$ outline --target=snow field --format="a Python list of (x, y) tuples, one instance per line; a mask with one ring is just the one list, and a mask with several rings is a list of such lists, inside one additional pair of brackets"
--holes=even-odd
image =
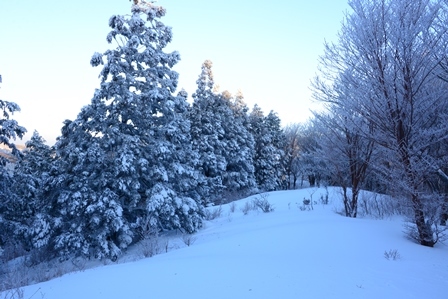
[[(237, 201), (234, 213), (230, 212), (230, 204), (224, 205), (221, 217), (205, 223), (204, 228), (194, 235), (195, 241), (189, 246), (183, 245), (178, 236), (171, 236), (170, 244), (176, 244), (169, 251), (149, 258), (124, 263), (132, 254), (137, 255), (137, 251), (130, 250), (127, 257), (121, 258), (118, 263), (69, 274), (50, 281), (25, 287), (25, 299), (37, 292), (45, 299), (114, 298), (234, 298), (447, 298), (448, 272), (447, 245), (439, 244), (434, 248), (426, 248), (406, 239), (403, 230), (403, 222), (399, 217), (383, 220), (363, 218), (353, 219), (344, 217), (334, 212), (340, 201), (337, 189), (330, 188), (330, 205), (314, 204), (314, 210), (301, 211), (298, 206), (313, 193), (313, 199), (318, 199), (325, 189), (309, 189), (272, 192), (267, 199), (276, 209), (270, 213), (251, 211), (246, 215), (240, 210), (246, 201), (250, 201), (257, 196)], [(401, 258), (386, 260), (383, 252), (396, 249)]]

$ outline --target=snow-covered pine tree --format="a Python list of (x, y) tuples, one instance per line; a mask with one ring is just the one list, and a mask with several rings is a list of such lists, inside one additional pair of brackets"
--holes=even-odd
[[(11, 115), (15, 113), (20, 111), (20, 107), (16, 103), (3, 100), (0, 99), (0, 108), (1, 112), (0, 125), (0, 144), (7, 147), (11, 149), (12, 155), (16, 156), (20, 156), (20, 153), (13, 142), (16, 138), (22, 139), (27, 130), (24, 127), (20, 126), (16, 120), (10, 119)], [(5, 165), (6, 161), (3, 156), (0, 157), (1, 165)], [(2, 78), (0, 74), (0, 83), (2, 83)]]
[(192, 147), (190, 133), (190, 123), (187, 116), (188, 112), (187, 94), (183, 90), (175, 97), (171, 96), (166, 99), (165, 103), (160, 102), (161, 111), (155, 119), (153, 127), (154, 136), (148, 139), (148, 144), (145, 153), (149, 162), (149, 175), (144, 178), (151, 188), (146, 188), (147, 202), (147, 215), (151, 223), (156, 223), (158, 228), (165, 229), (179, 229), (188, 233), (192, 233), (202, 226), (203, 209), (200, 194), (197, 190), (198, 181), (202, 180), (201, 175), (197, 168), (199, 157)]
[(11, 210), (9, 216), (16, 224), (15, 237), (22, 242), (26, 249), (45, 247), (47, 245), (50, 234), (49, 206), (44, 198), (45, 184), (48, 180), (50, 171), (52, 155), (51, 148), (45, 144), (45, 141), (36, 130), (30, 140), (26, 142), (22, 157), (16, 164), (14, 168), (13, 181), (12, 188), (14, 192), (11, 202)]
[(198, 152), (200, 156), (199, 163), (199, 168), (204, 177), (204, 181), (198, 186), (205, 204), (219, 200), (224, 189), (223, 178), (227, 166), (227, 162), (224, 156), (225, 146), (223, 139), (225, 132), (223, 127), (222, 110), (228, 109), (224, 104), (221, 98), (214, 93), (214, 84), (212, 68), (212, 62), (207, 60), (202, 64), (201, 73), (197, 81), (197, 89), (193, 96), (194, 100), (189, 112), (189, 118), (191, 122), (191, 134), (193, 149)]
[(75, 247), (79, 254), (93, 254), (97, 257), (116, 257), (120, 250), (139, 238), (146, 229), (181, 229), (191, 234), (201, 226), (202, 207), (195, 191), (197, 175), (193, 169), (197, 158), (189, 146), (189, 123), (185, 115), (188, 106), (184, 95), (173, 96), (177, 84), (178, 74), (171, 69), (181, 59), (177, 52), (165, 53), (164, 49), (172, 38), (171, 28), (164, 25), (159, 19), (165, 15), (165, 9), (144, 1), (137, 1), (132, 7), (130, 16), (113, 15), (108, 23), (112, 30), (107, 37), (109, 43), (116, 42), (117, 48), (93, 55), (90, 63), (94, 66), (104, 65), (100, 75), (102, 85), (96, 90), (90, 105), (85, 106), (74, 121), (66, 121), (56, 145), (62, 171), (54, 182), (55, 190), (60, 190), (56, 200), (59, 208), (59, 215), (64, 221), (55, 240), (56, 248), (66, 257)]
[(51, 147), (45, 144), (45, 140), (35, 131), (30, 140), (26, 142), (26, 147), (23, 151), (23, 155), (14, 168), (13, 185), (14, 194), (12, 208), (10, 216), (17, 225), (15, 233), (17, 240), (20, 240), (26, 249), (37, 248), (42, 248), (45, 250), (52, 232), (53, 222), (51, 215), (51, 206), (47, 200), (46, 187), (51, 175), (53, 155), (53, 151)]
[(258, 186), (261, 190), (267, 191), (278, 190), (285, 187), (285, 177), (286, 177), (284, 164), (283, 163), (282, 158), (284, 154), (283, 150), (285, 139), (283, 132), (280, 125), (280, 120), (275, 112), (271, 111), (266, 117), (258, 105), (255, 105), (250, 114), (251, 131), (254, 137), (255, 143), (255, 159), (254, 157), (255, 175)]
[(271, 110), (266, 117), (265, 123), (269, 133), (270, 131), (272, 145), (274, 149), (275, 154), (273, 155), (275, 168), (277, 170), (276, 175), (276, 180), (278, 188), (285, 189), (287, 188), (285, 163), (286, 164), (285, 154), (284, 150), (286, 142), (286, 137), (283, 130), (281, 126), (281, 120), (276, 112)]
[(255, 192), (257, 188), (254, 170), (254, 165), (255, 145), (254, 138), (250, 131), (250, 125), (248, 113), (248, 108), (243, 99), (242, 93), (238, 92), (236, 96), (232, 97), (230, 93), (225, 92), (220, 95), (233, 113), (228, 115), (229, 119), (223, 123), (225, 134), (225, 139), (227, 150), (224, 152), (227, 163), (226, 171), (223, 178), (223, 182), (229, 192), (242, 196)]
[[(3, 244), (11, 240), (9, 240), (14, 230), (14, 225), (7, 218), (8, 211), (11, 211), (11, 201), (13, 197), (13, 193), (11, 189), (12, 180), (11, 176), (13, 172), (7, 168), (9, 161), (4, 155), (0, 155), (0, 256), (1, 254)], [(16, 103), (2, 100), (0, 98), (0, 109), (2, 113), (0, 120), (0, 145), (7, 147), (11, 150), (11, 154), (19, 159), (21, 154), (13, 142), (18, 138), (22, 138), (26, 132), (25, 128), (19, 125), (17, 121), (10, 118), (13, 113), (20, 111), (20, 107)], [(0, 84), (2, 81), (0, 75)]]
[(83, 125), (87, 126), (80, 117), (88, 109), (86, 105), (75, 121), (65, 121), (62, 132), (55, 145), (56, 157), (53, 163), (53, 168), (58, 170), (53, 175), (48, 183), (50, 191), (49, 198), (53, 207), (55, 223), (53, 233), (50, 242), (56, 254), (62, 259), (67, 259), (73, 256), (93, 256), (97, 258), (109, 257), (113, 259), (117, 257), (122, 249), (131, 243), (133, 235), (123, 215), (123, 210), (117, 193), (112, 190), (111, 182), (115, 175), (112, 162), (102, 144), (101, 138), (96, 136)]
[(248, 132), (247, 108), (242, 100), (242, 95), (235, 99), (228, 92), (220, 93), (215, 92), (212, 68), (212, 62), (208, 60), (203, 63), (201, 73), (197, 81), (198, 88), (193, 97), (194, 101), (190, 110), (190, 118), (192, 125), (192, 135), (193, 145), (200, 155), (200, 162), (199, 167), (206, 180), (200, 186), (206, 203), (220, 201), (231, 193), (242, 195), (252, 192), (256, 187), (253, 165), (254, 142), (252, 135)]

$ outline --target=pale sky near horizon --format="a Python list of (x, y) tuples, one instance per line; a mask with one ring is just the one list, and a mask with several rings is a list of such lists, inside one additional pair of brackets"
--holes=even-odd
[[(160, 21), (173, 28), (173, 40), (166, 51), (178, 50), (182, 59), (174, 68), (180, 75), (178, 89), (184, 88), (191, 95), (195, 90), (202, 63), (208, 58), (212, 61), (215, 80), (221, 91), (227, 90), (234, 94), (240, 89), (250, 109), (257, 103), (267, 115), (271, 109), (277, 112), (284, 125), (306, 121), (311, 116), (309, 110), (317, 107), (312, 101), (310, 82), (317, 71), (318, 57), (323, 54), (324, 41), (335, 41), (345, 13), (349, 8), (346, 0), (305, 0), (251, 1), (159, 0), (156, 4), (166, 8), (168, 14)], [(35, 129), (46, 139), (49, 145), (53, 145), (65, 119), (74, 119), (82, 107), (89, 104), (95, 89), (99, 87), (98, 75), (102, 69), (90, 67), (90, 58), (94, 52), (102, 52), (117, 45), (107, 45), (106, 36), (109, 31), (108, 20), (113, 14), (129, 14), (131, 3), (127, 0), (34, 1), (30, 0), (12, 1), (0, 0), (0, 73), (4, 81), (0, 86), (0, 99), (15, 102), (21, 107), (21, 111), (12, 117), (29, 131), (19, 144), (27, 141)]]

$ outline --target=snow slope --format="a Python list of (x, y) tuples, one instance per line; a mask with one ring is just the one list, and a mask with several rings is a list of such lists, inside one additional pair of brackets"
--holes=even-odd
[[(188, 247), (181, 240), (181, 236), (170, 236), (170, 251), (149, 258), (123, 263), (116, 263), (66, 275), (47, 282), (25, 287), (25, 298), (65, 299), (106, 298), (215, 298), (258, 298), (408, 298), (448, 298), (448, 246), (439, 243), (435, 248), (426, 248), (406, 239), (403, 233), (403, 222), (399, 219), (376, 220), (372, 219), (349, 219), (334, 212), (340, 200), (336, 189), (330, 189), (330, 205), (314, 205), (314, 210), (302, 211), (298, 208), (304, 198), (318, 199), (325, 189), (306, 189), (302, 190), (273, 192), (267, 198), (275, 207), (275, 211), (270, 213), (251, 211), (247, 216), (240, 211), (245, 202), (254, 199), (252, 197), (236, 202), (237, 207), (234, 213), (230, 212), (230, 205), (224, 205), (222, 217), (205, 223), (205, 228), (195, 235), (196, 241)], [(397, 250), (402, 258), (388, 261), (384, 256), (384, 251)]]

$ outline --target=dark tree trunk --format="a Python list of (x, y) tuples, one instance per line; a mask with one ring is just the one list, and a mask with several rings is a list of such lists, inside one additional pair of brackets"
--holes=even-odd
[(297, 183), (297, 176), (295, 173), (293, 176), (293, 185), (294, 189), (298, 188), (296, 187)]
[(343, 199), (344, 205), (346, 216), (347, 217), (351, 217), (351, 210), (350, 199), (348, 198), (347, 191), (347, 187), (343, 186), (342, 185), (343, 195)]
[(315, 175), (308, 175), (308, 179), (310, 187), (314, 187), (316, 182), (316, 178)]

